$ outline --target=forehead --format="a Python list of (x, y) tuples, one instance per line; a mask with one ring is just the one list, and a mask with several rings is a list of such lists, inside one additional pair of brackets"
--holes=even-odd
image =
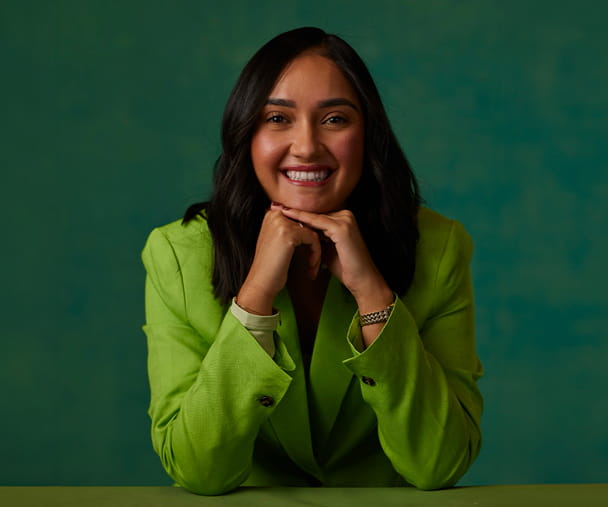
[(303, 98), (308, 97), (313, 98), (343, 97), (358, 102), (356, 93), (339, 67), (330, 59), (315, 53), (304, 53), (291, 61), (281, 73), (270, 93), (270, 97), (291, 98), (292, 94)]

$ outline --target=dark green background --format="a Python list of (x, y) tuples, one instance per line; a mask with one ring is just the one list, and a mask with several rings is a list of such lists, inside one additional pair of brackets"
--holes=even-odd
[(223, 105), (239, 71), (254, 50), (276, 33), (310, 23), (342, 35), (361, 53), (376, 78), (395, 129), (421, 181), (429, 206), (463, 222), (476, 241), (475, 271), (479, 351), (487, 373), (481, 383), (486, 400), (483, 452), (462, 483), (604, 482), (608, 479), (607, 304), (608, 190), (606, 133), (608, 124), (607, 3), (602, 1), (316, 1), (294, 2), (3, 1), (0, 6), (2, 222), (2, 333), (0, 365), (1, 484), (141, 485), (170, 484), (150, 446), (143, 324), (143, 270), (138, 256), (150, 228), (178, 218), (189, 203), (207, 197)]

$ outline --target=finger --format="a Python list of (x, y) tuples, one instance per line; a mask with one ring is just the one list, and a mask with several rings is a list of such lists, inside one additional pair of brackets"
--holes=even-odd
[(303, 226), (299, 221), (296, 226), (294, 223), (293, 229), (297, 237), (297, 243), (308, 248), (307, 260), (309, 276), (313, 279), (315, 279), (319, 271), (322, 260), (322, 249), (320, 241), (319, 234), (311, 228)]
[(309, 273), (310, 277), (314, 280), (317, 276), (321, 265), (322, 259), (322, 249), (318, 234), (314, 233), (314, 231), (310, 231), (313, 235), (312, 241), (309, 246), (310, 250), (308, 259), (309, 269)]
[(281, 213), (285, 216), (295, 221), (303, 223), (311, 228), (326, 232), (334, 225), (335, 221), (334, 219), (326, 215), (319, 214), (293, 209), (280, 208)]

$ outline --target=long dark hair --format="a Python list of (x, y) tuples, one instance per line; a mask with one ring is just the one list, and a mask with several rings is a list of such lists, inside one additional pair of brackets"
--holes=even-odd
[(257, 238), (269, 201), (255, 175), (250, 154), (250, 143), (262, 109), (277, 79), (288, 64), (302, 52), (312, 50), (332, 60), (342, 71), (357, 94), (363, 110), (365, 134), (365, 144), (362, 177), (348, 199), (348, 207), (354, 214), (364, 239), (376, 265), (393, 291), (403, 295), (411, 285), (415, 268), (415, 256), (418, 237), (417, 214), (421, 200), (416, 179), (391, 127), (375, 84), (365, 64), (351, 46), (337, 36), (312, 27), (304, 27), (280, 34), (260, 48), (246, 65), (228, 99), (222, 121), (222, 152), (215, 165), (214, 188), (210, 201), (191, 205), (186, 212), (182, 223), (187, 223), (200, 214), (206, 218), (214, 243), (214, 267), (212, 280), (216, 295), (224, 304), (237, 294), (247, 275), (253, 260)]

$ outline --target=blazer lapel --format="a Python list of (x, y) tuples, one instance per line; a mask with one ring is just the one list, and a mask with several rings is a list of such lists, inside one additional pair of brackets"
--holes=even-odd
[(278, 437), (285, 451), (294, 462), (311, 475), (320, 477), (320, 470), (314, 456), (312, 442), (307, 394), (306, 376), (302, 359), (294, 310), (287, 290), (283, 289), (276, 298), (275, 305), (281, 313), (281, 321), (277, 330), (296, 366), (295, 370), (289, 373), (293, 378), (288, 391), (269, 419), (270, 423)]
[(313, 434), (318, 445), (324, 445), (336, 420), (342, 401), (346, 393), (353, 375), (341, 362), (353, 355), (346, 336), (351, 320), (356, 310), (356, 304), (353, 297), (347, 293), (339, 281), (332, 275), (325, 298), (313, 350), (310, 368), (309, 391), (312, 416)]

